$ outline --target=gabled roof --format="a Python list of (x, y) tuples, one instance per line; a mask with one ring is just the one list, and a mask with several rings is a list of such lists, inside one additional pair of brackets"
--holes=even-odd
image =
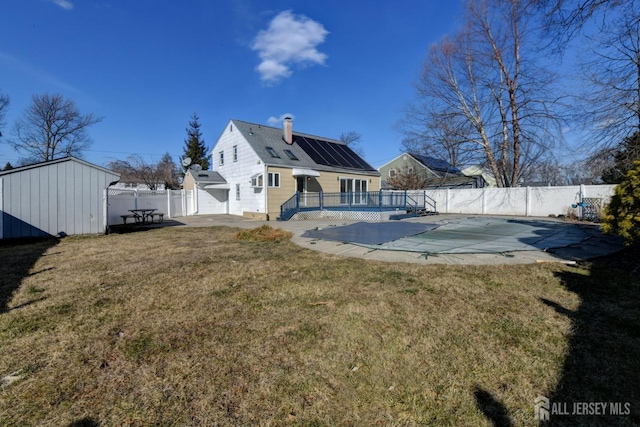
[(444, 160), (431, 157), (425, 156), (415, 153), (407, 153), (419, 162), (433, 171), (455, 173), (460, 173), (460, 169), (452, 166), (451, 164)]
[(14, 168), (6, 171), (0, 171), (0, 176), (5, 175), (16, 173), (40, 167), (47, 166), (70, 161), (76, 162), (102, 171), (108, 173), (112, 174), (116, 176), (120, 176), (120, 173), (118, 173), (100, 166), (90, 163), (72, 156), (66, 157), (32, 164)]
[(265, 165), (348, 173), (356, 173), (375, 176), (379, 176), (378, 171), (370, 165), (345, 144), (337, 140), (315, 136), (293, 131), (293, 144), (288, 144), (283, 140), (283, 129), (251, 123), (233, 119), (231, 123), (245, 138)]

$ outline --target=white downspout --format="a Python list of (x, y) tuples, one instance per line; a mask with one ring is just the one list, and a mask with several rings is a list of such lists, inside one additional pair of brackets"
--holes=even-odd
[(269, 190), (268, 183), (267, 166), (265, 163), (263, 170), (263, 179), (264, 201), (264, 209), (265, 217), (269, 220), (270, 220), (270, 216), (268, 200), (268, 188)]

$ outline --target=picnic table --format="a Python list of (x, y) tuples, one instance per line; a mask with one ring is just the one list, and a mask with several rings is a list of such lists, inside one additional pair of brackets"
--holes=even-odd
[(153, 222), (153, 213), (158, 209), (132, 209), (128, 210), (134, 215), (134, 219), (136, 223), (144, 224), (148, 223)]

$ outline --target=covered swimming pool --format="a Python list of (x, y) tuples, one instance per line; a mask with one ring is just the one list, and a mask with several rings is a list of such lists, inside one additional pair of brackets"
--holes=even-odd
[(361, 222), (348, 225), (324, 227), (306, 231), (302, 237), (335, 241), (354, 244), (377, 250), (403, 251), (427, 254), (505, 254), (518, 251), (539, 251), (552, 252), (568, 248), (579, 249), (584, 246), (597, 246), (603, 237), (597, 225), (565, 221), (524, 218), (506, 218), (482, 216), (473, 216), (434, 221), (431, 217), (428, 222), (390, 221), (373, 223)]

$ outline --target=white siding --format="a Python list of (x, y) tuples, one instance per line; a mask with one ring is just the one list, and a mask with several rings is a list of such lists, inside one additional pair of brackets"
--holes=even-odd
[[(250, 181), (253, 175), (265, 172), (265, 167), (258, 156), (232, 122), (231, 120), (225, 128), (212, 151), (213, 170), (218, 171), (228, 183), (230, 188), (228, 206), (228, 213), (234, 215), (241, 215), (245, 212), (252, 212), (265, 213), (265, 188), (252, 188)], [(233, 146), (237, 146), (238, 158), (236, 162), (233, 161)], [(219, 166), (220, 151), (224, 151), (224, 165)], [(240, 184), (240, 200), (236, 200), (236, 184)]]

